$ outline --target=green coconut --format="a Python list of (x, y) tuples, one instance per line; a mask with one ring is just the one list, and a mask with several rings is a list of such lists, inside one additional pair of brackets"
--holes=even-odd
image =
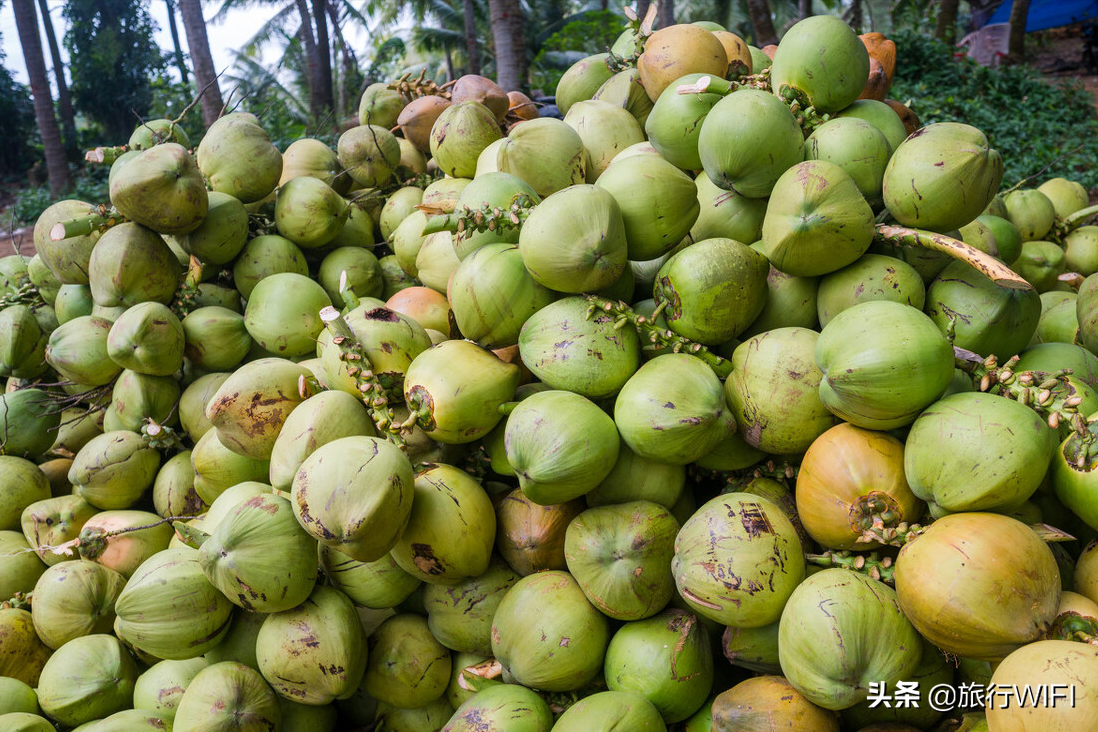
[(922, 653), (921, 638), (902, 611), (895, 591), (883, 584), (860, 574), (842, 569), (826, 569), (808, 577), (795, 589), (782, 613), (779, 629), (779, 654), (783, 673), (792, 685), (811, 702), (825, 709), (841, 710), (867, 699), (869, 683), (882, 683), (892, 689), (897, 681), (908, 678), (918, 666)]
[(496, 684), (477, 693), (459, 706), (441, 732), (550, 732), (553, 727), (553, 715), (547, 702), (537, 693), (525, 687), (514, 684)]
[(622, 691), (640, 694), (656, 708), (665, 722), (673, 723), (684, 721), (698, 710), (709, 696), (714, 677), (713, 655), (711, 651), (708, 633), (703, 623), (694, 614), (678, 609), (671, 609), (647, 619), (628, 622), (615, 633), (607, 649), (604, 670), (607, 685), (611, 691)]
[(800, 127), (787, 105), (769, 92), (746, 88), (737, 90), (717, 103), (705, 118), (697, 141), (701, 163), (708, 177), (719, 187), (750, 198), (768, 197), (778, 180), (786, 170), (804, 159), (804, 137)]
[(108, 335), (112, 328), (111, 321), (93, 316), (82, 316), (75, 318), (60, 326), (50, 334), (44, 356), (47, 362), (64, 378), (79, 384), (89, 386), (100, 386), (110, 383), (123, 369), (108, 357)]
[(590, 183), (596, 182), (621, 150), (644, 140), (644, 133), (634, 116), (622, 107), (600, 100), (586, 100), (572, 104), (563, 120), (578, 133), (588, 153), (588, 162), (585, 179)]
[(140, 434), (129, 431), (111, 431), (93, 438), (78, 452), (68, 474), (68, 479), (74, 488), (74, 492), (99, 509), (125, 509), (136, 503), (155, 478), (160, 465), (160, 454), (147, 444)]
[(880, 300), (888, 300), (908, 305), (922, 311), (926, 296), (925, 287), (917, 271), (904, 261), (883, 255), (867, 253), (851, 264), (821, 278), (817, 298), (819, 323), (824, 327), (839, 313), (861, 302)]
[(393, 444), (373, 437), (353, 436), (334, 440), (318, 448), (304, 460), (293, 481), (291, 494), (295, 515), (308, 532), (320, 541), (359, 561), (374, 562), (392, 549), (407, 523), (412, 508), (413, 474), (408, 458)]
[(404, 571), (388, 553), (373, 562), (360, 562), (325, 544), (320, 544), (319, 549), (320, 565), (329, 581), (348, 596), (358, 606), (373, 609), (386, 609), (400, 604), (421, 586), (421, 581)]
[(99, 231), (54, 241), (50, 234), (53, 227), (61, 222), (95, 213), (95, 206), (79, 200), (68, 199), (53, 203), (40, 214), (34, 225), (33, 239), (37, 255), (61, 283), (67, 285), (88, 285), (88, 265), (92, 250), (100, 237)]
[(472, 178), (476, 172), (478, 157), (488, 145), (502, 138), (496, 115), (479, 101), (456, 101), (445, 109), (435, 122), (431, 130), (430, 151), (440, 170), (452, 177)]
[(248, 241), (248, 214), (240, 200), (228, 194), (215, 191), (209, 193), (209, 210), (202, 223), (194, 231), (175, 237), (175, 241), (187, 253), (195, 256), (203, 262), (218, 265), (224, 265), (232, 262)]
[(52, 649), (59, 649), (73, 639), (96, 634), (110, 634), (115, 618), (114, 606), (127, 580), (120, 573), (91, 561), (79, 559), (60, 563), (48, 568), (41, 576), (34, 588), (35, 595), (31, 610), (36, 632), (41, 640)]
[(587, 157), (583, 142), (578, 133), (562, 121), (550, 118), (540, 118), (517, 125), (505, 139), (498, 149), (496, 161), (498, 171), (512, 174), (530, 184), (540, 197), (544, 197), (568, 187), (582, 183), (586, 180)]
[(391, 550), (394, 561), (410, 575), (430, 584), (449, 584), (483, 574), (487, 570), (495, 540), (495, 515), (488, 495), (475, 479), (454, 466), (438, 464), (419, 472), (414, 479), (410, 512), (406, 525)]
[(981, 214), (998, 191), (1003, 173), (1003, 162), (999, 152), (991, 148), (984, 133), (970, 125), (948, 122), (928, 125), (913, 133), (894, 152), (885, 171), (883, 182), (883, 201), (893, 217), (902, 225), (940, 232), (948, 232), (967, 224)]
[(205, 413), (206, 417), (217, 430), (218, 439), (227, 448), (241, 455), (257, 460), (268, 460), (280, 429), (290, 412), (310, 394), (299, 391), (299, 379), (312, 375), (307, 369), (282, 358), (263, 358), (245, 364), (224, 381), (207, 403)]
[(410, 409), (420, 414), (426, 434), (437, 441), (449, 444), (461, 444), (474, 441), (487, 434), (501, 420), (500, 405), (512, 398), (518, 385), (519, 369), (471, 342), (454, 340), (432, 346), (418, 355), (409, 366), (404, 381), (404, 395)]
[(820, 400), (819, 385), (823, 375), (815, 362), (815, 349), (819, 335), (814, 331), (802, 328), (782, 328), (765, 332), (744, 342), (735, 349), (732, 359), (732, 372), (725, 381), (724, 392), (741, 434), (749, 445), (770, 454), (795, 454), (804, 452), (818, 436), (835, 424), (836, 420)]
[(170, 376), (182, 367), (185, 341), (183, 328), (178, 318), (166, 305), (158, 302), (147, 302), (134, 305), (126, 310), (111, 326), (106, 344), (108, 357), (118, 366), (138, 373), (156, 376)]
[(769, 265), (765, 256), (738, 241), (719, 238), (699, 242), (671, 256), (658, 272), (654, 288), (654, 298), (657, 305), (666, 304), (662, 311), (669, 328), (683, 337), (709, 345), (724, 343), (741, 334), (760, 314), (765, 303)]
[(609, 617), (619, 620), (637, 620), (652, 616), (664, 608), (674, 593), (674, 582), (670, 569), (674, 540), (680, 525), (665, 507), (646, 501), (635, 501), (588, 509), (570, 522), (565, 539), (565, 555), (569, 571), (580, 585), (587, 599)]
[[(796, 528), (778, 505), (765, 498), (745, 493), (731, 493), (714, 498), (699, 508), (683, 525), (676, 539), (672, 570), (680, 595), (696, 613), (726, 625), (747, 628), (766, 626), (778, 620), (786, 601), (805, 575), (801, 544)], [(731, 575), (742, 579), (737, 583), (726, 582)]]
[(608, 619), (588, 602), (577, 582), (567, 572), (543, 571), (523, 578), (508, 591), (497, 609), (492, 626), (492, 653), (502, 666), (504, 680), (547, 691), (570, 691), (582, 688), (602, 670), (604, 653), (609, 640)]
[(38, 701), (45, 715), (56, 722), (70, 728), (129, 708), (132, 701), (134, 686), (138, 673), (137, 664), (118, 640), (109, 634), (94, 634), (73, 639), (54, 652), (43, 668), (37, 687)]
[(600, 484), (585, 495), (586, 504), (591, 507), (644, 501), (671, 508), (679, 498), (685, 485), (686, 471), (684, 466), (665, 463), (642, 457), (634, 452), (624, 443), (619, 447), (618, 457), (610, 471)]
[(575, 63), (561, 76), (555, 91), (556, 103), (562, 114), (567, 114), (573, 104), (580, 101), (589, 99), (614, 75), (607, 63), (609, 55), (604, 53), (586, 57)]
[(793, 166), (780, 177), (774, 187), (763, 224), (761, 250), (776, 268), (789, 274), (800, 276), (815, 276), (829, 273), (853, 263), (868, 249), (874, 234), (874, 219), (872, 210), (859, 190), (853, 178), (837, 165), (823, 160), (810, 160)]
[(187, 150), (177, 143), (164, 143), (139, 153), (122, 168), (110, 181), (110, 201), (124, 217), (161, 234), (184, 234), (194, 230), (201, 224), (207, 213), (209, 204), (203, 173)]
[(690, 237), (696, 242), (711, 238), (728, 238), (743, 242), (757, 242), (761, 237), (763, 223), (767, 207), (767, 199), (749, 198), (719, 187), (703, 172), (696, 176), (695, 181), (699, 206), (699, 215), (689, 233)]
[(362, 682), (367, 663), (366, 636), (352, 603), (341, 591), (319, 584), (304, 602), (295, 607), (267, 615), (255, 641), (259, 671), (277, 694), (289, 700), (314, 706), (327, 704), (338, 698), (349, 697)]
[(649, 260), (667, 253), (683, 239), (697, 220), (700, 208), (697, 198), (697, 190), (692, 178), (658, 156), (640, 155), (617, 161), (598, 178), (598, 186), (611, 194), (617, 202), (625, 228), (629, 260)]
[(824, 376), (820, 386), (820, 400), (838, 417), (866, 429), (890, 429), (911, 423), (923, 409), (939, 398), (953, 378), (953, 347), (930, 318), (912, 307), (889, 301), (870, 301), (854, 305), (835, 316), (822, 331), (816, 344), (816, 361)]
[(978, 392), (951, 395), (927, 408), (912, 425), (904, 451), (905, 475), (913, 493), (930, 504), (932, 510), (954, 512), (1011, 509), (1029, 498), (1037, 489), (1047, 471), (1055, 437), (1043, 418), (1025, 405), (1007, 398)]
[(1041, 298), (1035, 291), (1028, 289), (1014, 289), (998, 286), (986, 276), (964, 262), (956, 262), (946, 267), (931, 284), (926, 293), (926, 312), (941, 330), (954, 333), (954, 345), (984, 356), (995, 355), (1002, 364), (1027, 346), (1036, 330), (1041, 314)]
[(581, 496), (599, 484), (606, 476), (616, 460), (620, 443), (613, 419), (585, 397), (565, 391), (549, 390), (531, 396), (521, 402), (508, 417), (505, 438), (507, 460), (518, 476), (520, 488), (534, 502), (545, 505), (562, 503)]
[(520, 577), (505, 563), (497, 559), (480, 575), (465, 579), (453, 585), (429, 584), (424, 587), (423, 601), (431, 634), (442, 644), (454, 651), (480, 654), (487, 657), (491, 652), (491, 625), (494, 614), (508, 589), (516, 583)]
[(433, 637), (424, 618), (413, 614), (399, 614), (386, 619), (368, 638), (369, 657), (363, 682), (364, 689), (373, 697), (384, 703), (403, 708), (421, 707), (440, 699), (446, 691), (451, 671), (451, 653)]
[(854, 117), (840, 118), (826, 122), (815, 129), (806, 141), (805, 154), (806, 160), (823, 160), (838, 165), (852, 178), (865, 199), (872, 204), (880, 201), (884, 171), (893, 150), (883, 132), (869, 122)]
[(191, 680), (178, 705), (172, 729), (176, 732), (269, 732), (280, 729), (282, 717), (276, 695), (267, 684), (259, 672), (243, 664), (229, 661), (213, 664), (202, 670)]
[(1038, 189), (1018, 189), (1008, 192), (1003, 198), (1008, 218), (1018, 229), (1024, 242), (1044, 239), (1051, 229), (1056, 217), (1056, 211), (1051, 200)]
[(648, 459), (675, 464), (686, 464), (702, 458), (734, 430), (734, 421), (725, 404), (719, 379), (705, 363), (688, 354), (663, 354), (645, 363), (623, 386), (615, 400), (614, 419), (622, 439), (634, 452)]
[(359, 122), (363, 125), (376, 125), (389, 130), (397, 124), (397, 117), (405, 105), (402, 95), (397, 91), (390, 89), (385, 82), (372, 83), (365, 88), (359, 102), (358, 113)]
[(487, 244), (472, 253), (462, 261), (455, 271), (449, 285), (449, 298), (457, 326), (465, 337), (489, 348), (500, 348), (517, 344), (522, 327), (529, 318), (556, 299), (556, 294), (533, 279), (525, 268), (520, 250), (511, 244)]
[(838, 112), (859, 98), (869, 77), (870, 61), (866, 47), (847, 22), (832, 15), (820, 15), (806, 18), (798, 22), (785, 33), (774, 54), (771, 69), (771, 82), (774, 89), (780, 92), (782, 87), (787, 85), (805, 94), (810, 105), (822, 113)]
[(47, 392), (36, 388), (24, 388), (0, 394), (0, 455), (34, 458), (50, 449), (57, 434), (61, 418), (60, 412), (54, 407)]
[(558, 719), (553, 728), (554, 732), (609, 732), (620, 729), (634, 730), (636, 732), (664, 732), (666, 727), (658, 709), (642, 695), (634, 692), (616, 691), (604, 691), (583, 698), (568, 708)]
[(326, 183), (315, 178), (303, 176), (289, 181), (278, 189), (275, 205), (274, 221), (279, 234), (304, 249), (313, 249), (325, 246), (333, 241), (343, 227), (349, 216), (349, 207), (346, 201)]
[(130, 306), (147, 300), (167, 304), (171, 302), (179, 285), (181, 267), (168, 246), (156, 232), (135, 223), (124, 223), (112, 227), (100, 238), (92, 252), (88, 266), (91, 293), (96, 306)]
[(641, 128), (643, 137), (643, 129), (649, 115), (653, 108), (653, 102), (645, 90), (641, 82), (639, 71), (635, 68), (619, 71), (602, 84), (590, 99), (607, 102), (624, 109), (631, 114)]
[(1036, 189), (1049, 199), (1053, 204), (1057, 218), (1063, 219), (1089, 205), (1089, 196), (1084, 186), (1078, 182), (1059, 177), (1048, 179)]
[(235, 112), (220, 117), (208, 128), (199, 145), (195, 156), (202, 174), (209, 182), (212, 190), (230, 195), (245, 204), (261, 201), (274, 191), (281, 177), (283, 162), (282, 156), (260, 124), (257, 117), (249, 113)]

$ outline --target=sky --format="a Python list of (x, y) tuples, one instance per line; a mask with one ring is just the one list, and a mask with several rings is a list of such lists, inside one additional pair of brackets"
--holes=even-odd
[[(233, 57), (231, 50), (238, 48), (248, 39), (275, 13), (276, 9), (260, 7), (255, 9), (231, 11), (224, 22), (213, 24), (207, 22), (207, 32), (215, 67), (220, 71), (231, 66)], [(0, 8), (0, 45), (5, 57), (3, 63), (12, 73), (17, 81), (27, 84), (27, 74), (10, 0)], [(171, 51), (173, 47), (169, 27), (165, 0), (146, 0), (147, 7), (158, 28), (154, 39), (164, 51)], [(63, 46), (64, 22), (61, 13), (64, 0), (49, 0), (50, 13), (61, 50), (63, 60), (67, 61), (67, 55)], [(181, 43), (184, 53), (188, 53), (186, 37), (177, 11), (177, 21)], [(205, 4), (204, 11), (207, 21), (217, 12), (218, 3)], [(48, 47), (40, 26), (43, 51), (48, 69), (52, 68)], [(169, 66), (169, 71), (177, 78), (178, 73), (174, 66)]]

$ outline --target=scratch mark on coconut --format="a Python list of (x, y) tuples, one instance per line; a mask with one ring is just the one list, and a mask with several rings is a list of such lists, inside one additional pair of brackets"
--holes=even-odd
[(411, 547), (413, 554), (413, 562), (420, 571), (433, 576), (443, 574), (445, 570), (441, 562), (434, 553), (430, 544), (412, 543)]

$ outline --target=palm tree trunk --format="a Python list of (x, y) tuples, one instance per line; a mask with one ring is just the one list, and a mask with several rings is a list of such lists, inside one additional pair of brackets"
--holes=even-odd
[(850, 24), (857, 33), (861, 33), (864, 24), (862, 0), (852, 0), (850, 15)]
[[(182, 83), (185, 85), (189, 83), (189, 73), (185, 61), (180, 41), (175, 14), (175, 4), (174, 0), (164, 0), (167, 7), (170, 33), (173, 43), (176, 64), (179, 71)], [(44, 3), (46, 0), (39, 0)]]
[(326, 3), (328, 15), (339, 50), (342, 64), (337, 93), (340, 117), (352, 116), (356, 110), (352, 108), (351, 96), (352, 92), (351, 85), (355, 78), (355, 72), (357, 65), (353, 51), (348, 45), (343, 35), (334, 3), (330, 2)]
[(313, 0), (313, 12), (316, 28), (316, 40), (319, 89), (318, 94), (320, 107), (326, 111), (333, 110), (333, 85), (331, 55), (331, 47), (325, 10), (327, 0)]
[(651, 3), (651, 0), (637, 0), (636, 7), (636, 11), (637, 17), (642, 19), (644, 18)]
[(778, 37), (773, 24), (772, 15), (768, 0), (747, 0), (748, 9), (755, 36), (755, 43), (759, 47), (778, 43)]
[(217, 120), (224, 105), (218, 82), (217, 75), (210, 50), (204, 17), (200, 0), (178, 0), (180, 13), (187, 38), (197, 86), (200, 96), (203, 119), (207, 128)]
[(954, 45), (958, 10), (959, 0), (940, 0), (935, 32), (935, 37), (950, 45)]
[(13, 0), (13, 8), (32, 93), (36, 118), (44, 148), (50, 191), (56, 197), (71, 187), (71, 178), (60, 131), (54, 111), (52, 98), (40, 41), (36, 7), (33, 0)]
[(467, 66), (468, 74), (481, 75), (480, 54), (475, 18), (475, 6), (473, 0), (463, 0), (463, 14), (466, 49), (468, 58)]
[(813, 15), (811, 0), (798, 0), (798, 19), (802, 20)]
[(1014, 0), (1009, 19), (1010, 27), (1008, 50), (1008, 58), (1011, 63), (1020, 63), (1025, 56), (1024, 46), (1029, 6), (1029, 0)]
[(47, 0), (39, 0), (39, 7), (52, 61), (55, 80), (58, 90), (58, 107), (61, 117), (63, 129), (65, 146), (68, 151), (75, 153), (78, 145), (75, 121), (75, 116), (64, 72), (64, 65), (61, 59), (58, 45), (48, 6)]
[(447, 73), (447, 81), (456, 79), (453, 61), (452, 52), (449, 46), (444, 47), (444, 57)]
[(660, 0), (656, 28), (664, 28), (675, 24), (675, 9), (674, 0)]
[(497, 82), (505, 91), (521, 90), (524, 84), (527, 67), (526, 58), (525, 37), (519, 0), (489, 0), (490, 23), (492, 28), (496, 54)]
[(312, 28), (311, 16), (305, 0), (295, 0), (301, 21), (301, 26), (299, 32), (305, 48), (310, 101), (310, 115), (314, 122), (319, 120), (323, 113), (320, 101), (320, 85), (318, 51)]

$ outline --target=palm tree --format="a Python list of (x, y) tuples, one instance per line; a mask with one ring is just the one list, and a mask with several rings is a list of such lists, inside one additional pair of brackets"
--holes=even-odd
[(1030, 0), (1014, 0), (1009, 17), (1010, 31), (1008, 46), (1008, 59), (1013, 63), (1020, 63), (1024, 57), (1024, 45)]
[(496, 81), (506, 91), (519, 90), (523, 88), (527, 71), (526, 38), (523, 24), (522, 9), (518, 0), (489, 0), (489, 7), (496, 59)]
[(218, 118), (224, 105), (210, 49), (200, 0), (179, 0), (180, 12), (182, 17), (201, 101), (203, 119), (207, 129)]
[(68, 153), (75, 153), (77, 149), (77, 139), (74, 110), (64, 72), (64, 65), (61, 59), (56, 36), (46, 0), (39, 0), (39, 7), (53, 65), (54, 76), (58, 91), (58, 110), (61, 116), (64, 134), (64, 143)]
[(31, 87), (37, 121), (45, 153), (49, 185), (52, 195), (57, 196), (70, 188), (72, 183), (61, 135), (54, 111), (52, 98), (40, 41), (36, 7), (33, 0), (13, 0), (13, 9)]
[(754, 30), (754, 36), (755, 44), (759, 47), (778, 43), (778, 37), (773, 24), (772, 15), (768, 0), (747, 0), (747, 4), (752, 26)]
[(181, 81), (185, 86), (189, 81), (189, 73), (184, 58), (183, 52), (181, 47), (178, 29), (175, 15), (176, 13), (175, 4), (175, 0), (165, 0), (168, 14), (170, 34), (173, 42), (174, 53), (177, 67), (180, 73)]

